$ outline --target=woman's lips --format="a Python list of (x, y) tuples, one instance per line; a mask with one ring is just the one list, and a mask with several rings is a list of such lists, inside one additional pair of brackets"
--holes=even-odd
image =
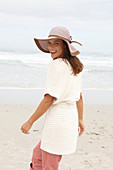
[(58, 51), (51, 51), (51, 54), (54, 54)]

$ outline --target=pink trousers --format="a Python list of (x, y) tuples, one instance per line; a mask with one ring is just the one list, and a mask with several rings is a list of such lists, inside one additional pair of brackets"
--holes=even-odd
[(40, 148), (41, 141), (40, 141), (33, 150), (32, 163), (30, 165), (30, 170), (58, 170), (60, 159), (61, 161), (62, 155), (58, 155), (49, 153), (41, 149)]

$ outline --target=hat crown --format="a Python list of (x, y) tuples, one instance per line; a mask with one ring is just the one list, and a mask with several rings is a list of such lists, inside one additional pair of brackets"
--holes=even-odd
[(69, 42), (71, 39), (71, 37), (69, 32), (67, 28), (63, 27), (54, 27), (50, 32), (48, 37), (51, 36), (56, 36), (54, 35), (61, 37), (62, 37), (68, 40)]

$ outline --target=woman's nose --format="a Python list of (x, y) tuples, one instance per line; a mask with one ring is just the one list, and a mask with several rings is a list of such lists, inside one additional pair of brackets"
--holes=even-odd
[(54, 46), (54, 44), (50, 44), (50, 48), (53, 48)]

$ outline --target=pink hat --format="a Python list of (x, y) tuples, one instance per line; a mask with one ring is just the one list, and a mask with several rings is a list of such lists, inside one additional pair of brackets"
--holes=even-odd
[(76, 48), (71, 45), (72, 42), (77, 43), (82, 46), (82, 44), (76, 41), (72, 41), (72, 36), (70, 36), (70, 34), (68, 30), (69, 29), (67, 29), (64, 27), (54, 27), (50, 32), (48, 38), (44, 39), (38, 39), (34, 38), (34, 40), (36, 44), (40, 50), (46, 53), (49, 53), (48, 46), (48, 40), (55, 38), (64, 40), (67, 44), (71, 55), (74, 56), (79, 54), (80, 53)]

